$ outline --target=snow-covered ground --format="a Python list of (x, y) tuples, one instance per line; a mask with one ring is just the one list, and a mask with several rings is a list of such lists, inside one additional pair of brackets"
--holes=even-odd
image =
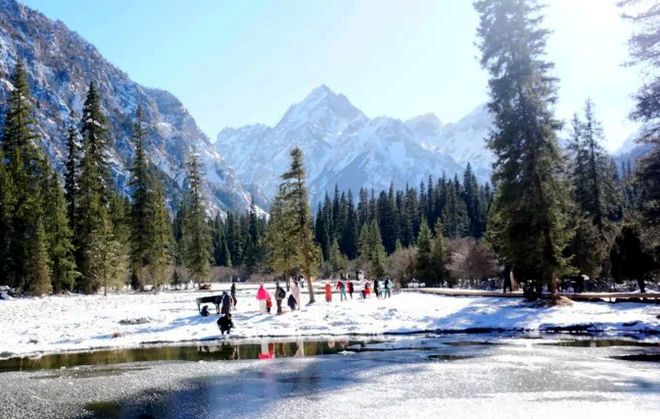
[[(280, 316), (259, 313), (254, 286), (239, 286), (237, 309), (233, 312), (236, 328), (232, 332), (232, 338), (304, 336), (372, 335), (436, 330), (453, 331), (475, 328), (539, 332), (550, 331), (556, 326), (587, 325), (590, 332), (610, 334), (646, 334), (648, 339), (660, 340), (660, 306), (636, 303), (594, 303), (576, 302), (570, 307), (539, 307), (525, 303), (522, 299), (471, 297), (452, 297), (423, 294), (414, 292), (397, 294), (386, 300), (355, 298), (346, 302), (339, 302), (338, 295), (334, 294), (332, 303), (326, 303), (321, 295), (317, 295), (317, 303), (294, 312), (287, 310)], [(169, 343), (218, 338), (216, 316), (203, 317), (198, 314), (194, 298), (218, 294), (218, 289), (229, 289), (226, 285), (207, 292), (189, 291), (83, 296), (75, 295), (38, 298), (19, 298), (0, 302), (0, 317), (2, 324), (0, 339), (0, 357), (72, 350), (136, 346), (142, 343)], [(127, 325), (119, 322), (144, 319), (147, 323)]]

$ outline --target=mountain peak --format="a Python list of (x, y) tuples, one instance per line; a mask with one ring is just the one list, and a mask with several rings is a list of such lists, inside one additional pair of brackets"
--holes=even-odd
[(278, 125), (294, 126), (318, 119), (328, 120), (328, 118), (332, 119), (351, 120), (358, 118), (364, 118), (363, 113), (352, 104), (345, 95), (336, 93), (324, 84), (323, 84), (313, 90), (301, 101), (290, 107), (281, 120)]

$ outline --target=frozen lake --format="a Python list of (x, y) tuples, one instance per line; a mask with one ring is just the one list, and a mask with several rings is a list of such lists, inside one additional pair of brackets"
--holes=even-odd
[(657, 343), (626, 340), (509, 337), (486, 335), (418, 336), (359, 343), (342, 338), (329, 341), (257, 341), (236, 346), (229, 343), (179, 347), (108, 351), (91, 356), (70, 355), (63, 358), (42, 358), (48, 362), (30, 361), (0, 364), (0, 394), (0, 417), (111, 417), (115, 418), (260, 417), (292, 418), (297, 417), (345, 418), (350, 417), (481, 417), (488, 418), (539, 417), (660, 417), (660, 372), (658, 361), (660, 350)]

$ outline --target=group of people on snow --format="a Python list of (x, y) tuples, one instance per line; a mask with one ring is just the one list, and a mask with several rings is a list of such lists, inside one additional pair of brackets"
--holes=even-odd
[[(342, 274), (334, 287), (339, 291), (340, 298), (340, 302), (350, 299), (353, 299), (353, 294), (355, 290), (355, 286), (353, 281), (350, 278), (344, 279)], [(373, 279), (373, 292), (377, 298), (391, 298), (392, 280), (388, 277), (383, 281), (381, 289), (381, 281), (377, 279)], [(360, 293), (363, 299), (369, 298), (372, 292), (372, 282), (365, 279), (362, 291)], [(325, 298), (327, 302), (332, 302), (332, 287), (329, 281), (325, 283)]]
[[(256, 298), (259, 304), (259, 312), (271, 314), (273, 307), (273, 298), (277, 307), (275, 313), (279, 315), (283, 313), (283, 304), (287, 305), (291, 311), (299, 309), (301, 305), (301, 289), (304, 285), (303, 278), (299, 277), (289, 281), (288, 292), (281, 286), (279, 281), (275, 282), (274, 296), (266, 288), (262, 282), (256, 292)], [(339, 297), (341, 302), (353, 299), (353, 295), (356, 290), (356, 284), (364, 286), (360, 293), (363, 299), (369, 298), (373, 291), (377, 298), (390, 298), (393, 284), (390, 278), (386, 278), (382, 283), (377, 278), (372, 281), (358, 277), (356, 282), (341, 275), (334, 287), (339, 292)], [(220, 300), (219, 318), (217, 323), (222, 335), (229, 334), (234, 325), (231, 312), (236, 309), (237, 304), (236, 291), (236, 284), (232, 283), (229, 293), (223, 290)], [(324, 287), (326, 302), (332, 302), (333, 288), (329, 280)], [(202, 316), (209, 316), (208, 306), (203, 306), (201, 312)]]

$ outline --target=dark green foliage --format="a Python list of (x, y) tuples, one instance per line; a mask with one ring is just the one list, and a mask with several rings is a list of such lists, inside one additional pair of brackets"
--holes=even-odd
[(302, 273), (306, 277), (310, 294), (310, 304), (315, 301), (312, 284), (312, 278), (316, 273), (321, 261), (321, 251), (314, 239), (312, 228), (313, 224), (305, 181), (305, 174), (302, 151), (295, 147), (291, 152), (291, 165), (289, 170), (282, 175), (282, 183), (271, 212), (271, 221), (267, 238), (269, 265), (276, 271), (288, 276), (296, 271)]
[[(601, 274), (602, 268), (609, 265), (606, 261), (612, 246), (617, 227), (623, 216), (623, 199), (621, 185), (617, 178), (616, 170), (604, 149), (600, 146), (599, 141), (602, 137), (602, 129), (595, 117), (591, 101), (586, 102), (583, 122), (576, 114), (572, 120), (572, 127), (569, 149), (571, 156), (570, 178), (573, 185), (573, 199), (575, 203), (572, 220), (575, 233), (570, 243), (570, 250), (573, 257), (572, 263), (580, 273), (593, 278)], [(608, 271), (602, 272), (607, 275)]]
[(624, 225), (620, 233), (617, 237), (611, 253), (612, 269), (612, 277), (619, 282), (626, 280), (634, 280), (638, 282), (642, 291), (644, 291), (644, 282), (651, 277), (653, 271), (659, 269), (652, 251), (642, 240), (642, 236), (639, 225), (631, 224)]
[(75, 226), (75, 238), (78, 266), (82, 275), (79, 282), (80, 291), (90, 293), (96, 292), (101, 285), (108, 283), (108, 266), (117, 254), (112, 257), (102, 252), (120, 251), (118, 243), (111, 243), (114, 239), (112, 222), (109, 210), (110, 200), (113, 194), (113, 186), (109, 175), (110, 171), (107, 159), (108, 137), (106, 126), (106, 119), (102, 112), (101, 101), (95, 84), (91, 83), (84, 105), (81, 123), (82, 147), (78, 184)]
[(67, 290), (72, 290), (76, 280), (80, 275), (76, 267), (72, 237), (72, 232), (67, 215), (66, 201), (56, 173), (52, 172), (47, 178), (46, 183), (43, 187), (44, 193), (43, 205), (44, 211), (44, 231), (47, 242), (47, 250), (49, 262), (49, 269), (53, 291), (57, 293)]
[[(65, 174), (64, 176), (65, 182), (64, 186), (67, 209), (67, 216), (70, 223), (73, 223), (76, 217), (78, 189), (78, 182), (80, 158), (80, 153), (79, 134), (76, 125), (76, 118), (75, 114), (72, 110), (70, 114), (69, 126), (67, 134), (67, 146), (68, 154), (65, 166)], [(74, 228), (74, 224), (70, 224), (70, 228)]]
[(23, 62), (17, 62), (11, 81), (14, 89), (10, 93), (4, 127), (2, 132), (0, 172), (0, 226), (2, 230), (0, 242), (0, 260), (2, 280), (11, 285), (33, 294), (38, 295), (50, 292), (52, 288), (49, 269), (48, 238), (44, 229), (44, 208), (43, 203), (50, 187), (59, 188), (59, 184), (52, 184), (49, 180), (51, 172), (34, 131), (34, 122), (32, 114), (33, 103)]
[(494, 232), (499, 238), (498, 248), (507, 262), (513, 265), (518, 279), (525, 281), (535, 281), (538, 286), (543, 283), (555, 284), (555, 280), (568, 263), (562, 254), (571, 235), (565, 223), (568, 205), (567, 187), (562, 178), (562, 156), (557, 145), (556, 132), (561, 126), (553, 116), (552, 106), (556, 100), (556, 80), (549, 75), (552, 64), (544, 60), (545, 41), (548, 32), (540, 27), (542, 21), (541, 8), (536, 0), (478, 0), (473, 3), (481, 18), (478, 33), (482, 55), (481, 64), (490, 74), (490, 96), (489, 109), (494, 119), (495, 128), (488, 142), (496, 157), (493, 178), (497, 190), (492, 209), (499, 214), (498, 231)]
[(210, 272), (211, 246), (211, 237), (206, 218), (206, 209), (202, 197), (202, 180), (200, 174), (200, 166), (197, 160), (197, 156), (193, 154), (190, 158), (188, 165), (188, 190), (186, 198), (186, 210), (182, 225), (183, 261), (188, 271), (189, 276), (196, 282), (201, 282), (207, 279)]
[(332, 200), (327, 196), (317, 209), (315, 223), (315, 240), (320, 245), (325, 261), (329, 258), (331, 243), (334, 238), (338, 239), (341, 253), (353, 260), (358, 255), (358, 231), (375, 220), (378, 224), (386, 252), (390, 254), (395, 251), (397, 240), (405, 247), (414, 245), (416, 237), (419, 233), (422, 218), (431, 217), (430, 221), (435, 224), (439, 220), (443, 221), (444, 235), (454, 238), (467, 236), (482, 237), (486, 228), (486, 221), (492, 197), (489, 185), (480, 186), (468, 165), (463, 177), (469, 185), (465, 188), (456, 177), (452, 180), (442, 177), (436, 181), (431, 177), (419, 189), (407, 187), (403, 190), (397, 190), (392, 186), (386, 191), (381, 191), (375, 200), (376, 194), (365, 189), (360, 189), (357, 210), (355, 209), (351, 191), (340, 193), (336, 191), (336, 199)]

